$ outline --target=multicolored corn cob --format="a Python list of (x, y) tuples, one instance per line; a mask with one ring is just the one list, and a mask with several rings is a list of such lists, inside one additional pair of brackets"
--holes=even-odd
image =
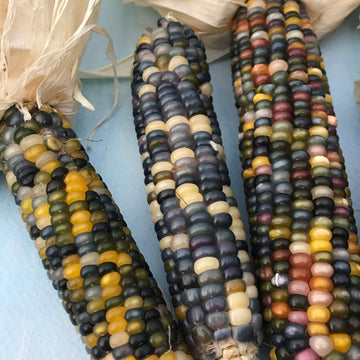
[(134, 121), (145, 178), (148, 200), (164, 263), (171, 296), (180, 327), (190, 348), (197, 359), (256, 359), (257, 348), (256, 343), (261, 341), (261, 329), (262, 325), (258, 295), (247, 246), (245, 234), (236, 201), (232, 193), (218, 122), (212, 106), (210, 76), (203, 46), (192, 29), (179, 23), (161, 18), (156, 30), (146, 30), (137, 45), (132, 85)]
[(166, 306), (160, 290), (134, 240), (108, 189), (89, 162), (88, 157), (69, 124), (62, 115), (50, 106), (43, 106), (40, 110), (31, 102), (25, 105), (32, 118), (27, 121), (15, 105), (7, 110), (0, 123), (0, 154), (7, 183), (13, 194), (27, 228), (49, 277), (63, 302), (64, 307), (72, 322), (78, 329), (92, 359), (115, 360), (158, 360), (192, 360), (179, 334), (178, 328)]
[(268, 333), (274, 346), (270, 357), (277, 360), (357, 359), (360, 353), (359, 332), (360, 328), (359, 307), (359, 248), (345, 169), (336, 131), (337, 121), (334, 115), (322, 58), (316, 38), (303, 6), (299, 1), (247, 1), (247, 6), (239, 8), (234, 24), (231, 48), (234, 90), (240, 117), (240, 149), (254, 255), (265, 318), (268, 322)]

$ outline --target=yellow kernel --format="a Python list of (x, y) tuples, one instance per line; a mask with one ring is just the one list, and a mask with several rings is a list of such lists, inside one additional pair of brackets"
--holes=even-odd
[(101, 337), (102, 336), (107, 335), (108, 331), (108, 323), (106, 321), (102, 321), (102, 322), (96, 324), (93, 328), (93, 332), (97, 337)]
[(332, 103), (332, 99), (331, 95), (327, 94), (325, 94), (325, 101), (331, 103)]
[(317, 240), (313, 241), (310, 241), (310, 248), (312, 253), (315, 253), (320, 251), (324, 251), (331, 252), (332, 250), (332, 245), (330, 241), (324, 240)]
[(332, 237), (332, 231), (324, 227), (313, 227), (310, 231), (309, 233), (311, 240), (315, 241), (318, 240), (323, 240), (330, 241)]
[(309, 321), (311, 322), (315, 322), (326, 323), (330, 318), (330, 312), (326, 307), (317, 305), (312, 305), (307, 309), (307, 313)]
[(78, 211), (73, 214), (70, 218), (70, 222), (74, 225), (83, 222), (89, 222), (91, 217), (91, 213), (89, 211), (85, 211)]
[(317, 68), (309, 67), (307, 70), (308, 75), (315, 75), (321, 78), (322, 78), (323, 74), (321, 70)]
[(32, 198), (26, 198), (22, 200), (20, 206), (21, 210), (26, 214), (28, 214), (32, 212), (33, 211), (32, 204)]
[(81, 222), (83, 223), (79, 223), (73, 226), (72, 231), (73, 235), (76, 236), (82, 233), (89, 232), (91, 232), (93, 225), (91, 222)]
[(342, 353), (346, 353), (349, 349), (351, 345), (351, 339), (349, 335), (344, 333), (337, 333), (335, 334), (330, 334), (330, 338), (333, 344), (334, 350), (340, 351)]
[(242, 82), (241, 77), (238, 77), (234, 82), (233, 86), (236, 87), (243, 85), (242, 84)]
[(309, 134), (310, 136), (314, 136), (316, 135), (324, 137), (326, 140), (328, 137), (328, 131), (325, 127), (319, 126), (314, 126), (309, 129)]
[(42, 249), (39, 249), (38, 253), (39, 257), (43, 260), (46, 259), (46, 249), (47, 249), (45, 245), (44, 247), (40, 248)]
[(124, 303), (124, 306), (126, 310), (134, 308), (138, 308), (143, 307), (143, 299), (139, 296), (134, 296), (127, 298)]
[(276, 348), (272, 348), (270, 352), (270, 359), (273, 360), (277, 360), (277, 357), (275, 352)]
[(71, 171), (65, 176), (64, 181), (66, 185), (72, 182), (85, 182), (85, 180), (82, 174), (76, 171)]
[(36, 219), (38, 219), (44, 216), (48, 216), (50, 215), (49, 212), (50, 205), (48, 204), (44, 204), (39, 206), (38, 206), (34, 212)]
[(312, 168), (316, 167), (317, 166), (321, 166), (329, 168), (329, 160), (324, 156), (322, 156), (318, 155), (320, 156), (315, 156), (310, 158), (309, 162)]
[(50, 136), (46, 139), (45, 144), (48, 149), (56, 152), (60, 150), (62, 146), (62, 142), (60, 140), (53, 136)]
[(92, 300), (88, 303), (86, 308), (88, 313), (91, 314), (104, 309), (105, 307), (105, 303), (104, 299), (100, 298), (97, 298)]
[(83, 278), (79, 276), (68, 280), (67, 285), (68, 290), (73, 290), (80, 289), (82, 287), (83, 283)]
[(176, 360), (176, 357), (174, 351), (170, 350), (164, 353), (164, 354), (160, 356), (160, 360)]
[(360, 264), (357, 263), (353, 261), (349, 261), (349, 262), (351, 269), (351, 273), (350, 275), (356, 276), (360, 276)]
[(254, 129), (255, 126), (254, 125), (255, 122), (253, 121), (247, 121), (243, 126), (243, 132), (245, 133), (246, 131)]
[(118, 258), (116, 262), (117, 267), (120, 267), (124, 265), (128, 265), (132, 264), (132, 258), (127, 254), (123, 252), (118, 254)]
[(65, 257), (62, 261), (62, 266), (65, 267), (70, 264), (72, 264), (79, 263), (80, 259), (80, 258), (77, 254), (73, 254)]
[(65, 190), (69, 193), (73, 191), (81, 191), (85, 192), (88, 191), (88, 187), (85, 182), (72, 182), (68, 184), (67, 183)]
[(147, 44), (151, 44), (151, 38), (148, 36), (145, 35), (141, 37), (138, 41), (136, 45), (136, 47), (137, 47), (142, 44), (146, 43)]
[(256, 129), (255, 129), (254, 133), (254, 137), (264, 136), (271, 137), (272, 133), (272, 127), (268, 126), (261, 126)]
[(60, 161), (56, 160), (51, 160), (47, 162), (40, 168), (40, 171), (48, 172), (50, 174), (57, 168), (61, 167), (62, 165)]
[(81, 266), (80, 264), (69, 264), (71, 265), (67, 265), (64, 269), (63, 274), (66, 279), (72, 279), (80, 276)]
[(62, 118), (63, 122), (63, 127), (66, 128), (71, 128), (71, 125), (59, 111), (58, 113), (61, 118)]
[(284, 238), (289, 239), (291, 232), (288, 228), (282, 227), (283, 228), (279, 228), (273, 229), (269, 231), (269, 235), (271, 239), (272, 240), (280, 238)]
[(97, 343), (98, 337), (92, 333), (90, 334), (86, 336), (85, 335), (84, 341), (87, 347), (91, 348), (97, 345)]
[(111, 262), (116, 263), (118, 259), (118, 253), (114, 250), (109, 250), (111, 251), (107, 251), (101, 254), (100, 253), (99, 260), (99, 264), (101, 264), (107, 262)]
[(260, 101), (265, 100), (272, 101), (272, 97), (269, 95), (263, 93), (259, 93), (255, 95), (253, 99), (254, 104), (255, 104)]
[(125, 307), (121, 306), (120, 306), (109, 309), (106, 313), (106, 320), (111, 323), (112, 322), (119, 318), (123, 318), (125, 315), (126, 310)]
[(314, 336), (321, 335), (328, 336), (330, 333), (329, 329), (326, 324), (317, 322), (312, 322), (308, 324), (307, 329), (309, 336)]
[(141, 320), (131, 320), (127, 325), (126, 330), (129, 334), (130, 335), (134, 335), (140, 333), (144, 331), (146, 327), (145, 321)]
[(83, 201), (86, 199), (86, 195), (85, 192), (81, 191), (73, 191), (69, 193), (68, 193), (66, 197), (66, 203), (69, 205), (74, 202), (77, 201)]
[(47, 148), (42, 144), (36, 144), (29, 147), (29, 148), (25, 150), (24, 155), (25, 159), (31, 162), (35, 163), (39, 156), (46, 151), (47, 151)]
[(183, 320), (186, 316), (186, 314), (188, 307), (183, 304), (181, 304), (175, 308), (176, 319), (177, 318), (179, 320)]
[(113, 286), (108, 286), (102, 289), (102, 297), (105, 301), (110, 298), (117, 296), (121, 294), (122, 288), (120, 285), (111, 285)]
[(125, 331), (127, 327), (127, 321), (124, 319), (123, 318), (115, 320), (108, 325), (108, 331), (110, 335), (114, 335), (113, 334)]
[(119, 273), (115, 272), (105, 274), (102, 278), (101, 277), (100, 284), (103, 288), (104, 287), (116, 285), (118, 285), (120, 281), (121, 277)]
[(154, 355), (150, 355), (147, 357), (143, 359), (145, 360), (159, 360), (159, 357), (158, 356), (153, 354)]
[(255, 169), (263, 165), (270, 165), (270, 163), (268, 157), (262, 156), (258, 156), (253, 159), (252, 164), (253, 169)]

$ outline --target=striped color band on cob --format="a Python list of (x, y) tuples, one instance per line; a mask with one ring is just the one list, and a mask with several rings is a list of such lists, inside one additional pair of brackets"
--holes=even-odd
[(167, 308), (156, 282), (138, 249), (124, 220), (105, 185), (88, 161), (88, 157), (69, 124), (59, 112), (49, 106), (43, 106), (40, 110), (32, 103), (27, 103), (27, 107), (31, 115), (31, 120), (26, 121), (15, 105), (7, 110), (0, 123), (0, 156), (8, 185), (14, 195), (16, 204), (20, 206), (20, 212), (45, 268), (72, 322), (78, 329), (92, 359), (115, 360), (158, 360), (191, 360), (181, 339), (177, 326)]
[(144, 173), (149, 206), (159, 241), (173, 303), (180, 327), (195, 358), (200, 359), (255, 359), (257, 351), (256, 343), (261, 341), (261, 330), (262, 324), (258, 299), (244, 231), (236, 201), (233, 196), (224, 154), (219, 126), (212, 106), (210, 77), (203, 46), (191, 28), (162, 18), (157, 29), (145, 31), (137, 45), (132, 84), (134, 121)]
[(256, 0), (247, 2), (247, 7), (240, 7), (235, 20), (231, 47), (234, 90), (241, 120), (240, 148), (253, 248), (265, 319), (269, 321), (268, 329), (274, 348), (271, 353), (272, 359), (284, 360), (321, 359), (358, 359), (360, 354), (359, 279), (360, 272), (359, 249), (349, 190), (347, 186), (345, 169), (336, 131), (337, 120), (334, 115), (322, 58), (314, 32), (304, 9), (299, 1), (268, 1)]

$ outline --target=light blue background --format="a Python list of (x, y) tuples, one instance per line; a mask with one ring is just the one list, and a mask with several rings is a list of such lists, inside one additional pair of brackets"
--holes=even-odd
[[(0, 313), (0, 360), (82, 360), (89, 359), (80, 338), (71, 324), (42, 266), (35, 249), (25, 229), (4, 178), (0, 175)], [(120, 81), (120, 104), (110, 120), (99, 129), (94, 139), (103, 140), (93, 144), (89, 154), (92, 163), (108, 185), (150, 267), (163, 288), (167, 288), (161, 259), (146, 200), (142, 169), (133, 124), (130, 91), (130, 78)], [(356, 29), (360, 10), (356, 10), (341, 26), (321, 42), (322, 49), (339, 123), (340, 142), (343, 149), (358, 223), (360, 219), (360, 161), (360, 110), (353, 97), (353, 80), (360, 75), (360, 32)], [(238, 128), (238, 117), (234, 105), (229, 61), (226, 57), (211, 65), (212, 82), (214, 86), (214, 103), (220, 124), (234, 191), (239, 203), (245, 226), (247, 221), (242, 188), (237, 136)], [(157, 14), (149, 8), (136, 8), (133, 4), (125, 5), (119, 0), (107, 0), (103, 2), (99, 23), (107, 28), (114, 40), (116, 54), (119, 59), (133, 52), (137, 41), (145, 27), (156, 27)], [(113, 100), (113, 80), (83, 80), (83, 93), (96, 109), (95, 113), (80, 108), (76, 129), (78, 137), (87, 138), (95, 124), (111, 108)], [(108, 63), (105, 55), (106, 41), (98, 35), (93, 35), (82, 63), (83, 68), (95, 68)]]

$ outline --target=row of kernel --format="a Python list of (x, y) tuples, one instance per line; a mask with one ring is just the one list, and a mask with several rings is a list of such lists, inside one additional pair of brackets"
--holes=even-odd
[[(287, 321), (283, 326), (283, 333), (278, 334), (278, 338), (273, 338), (273, 344), (277, 347), (275, 352), (277, 359), (291, 359), (308, 346), (308, 338), (306, 332), (307, 314), (306, 316), (307, 302), (306, 294), (307, 288), (306, 278), (309, 271), (301, 262), (307, 245), (307, 224), (311, 217), (308, 200), (303, 198), (303, 182), (307, 177), (308, 160), (302, 150), (306, 147), (306, 139), (299, 119), (307, 117), (307, 105), (299, 94), (301, 86), (306, 79), (303, 38), (299, 24), (300, 22), (299, 9), (295, 1), (285, 1), (283, 7), (283, 14), (285, 23), (286, 53), (285, 59), (287, 64), (282, 66), (287, 70), (288, 86), (282, 88), (281, 100), (278, 104), (281, 109), (280, 119), (290, 121), (288, 136), (287, 144), (283, 143), (278, 161), (283, 163), (281, 170), (289, 183), (287, 187), (282, 186), (283, 190), (282, 197), (288, 201), (290, 206), (282, 213), (282, 222), (288, 226), (288, 238), (287, 245), (291, 256), (287, 260), (288, 264), (284, 268), (283, 278), (288, 280), (287, 289), (287, 295), (284, 291), (283, 298), (288, 307)], [(273, 180), (275, 185), (278, 177), (274, 176)]]

